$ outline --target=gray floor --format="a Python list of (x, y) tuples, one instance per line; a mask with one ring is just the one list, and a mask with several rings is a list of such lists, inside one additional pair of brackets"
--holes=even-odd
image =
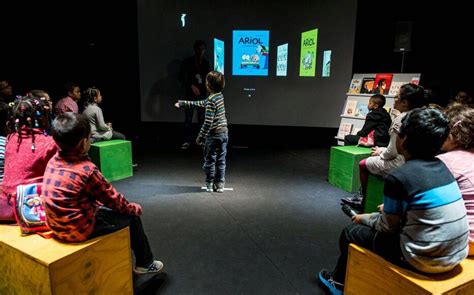
[(139, 202), (144, 207), (143, 222), (156, 257), (165, 263), (167, 277), (163, 284), (152, 285), (142, 293), (151, 294), (325, 294), (318, 285), (315, 275), (321, 268), (332, 268), (338, 256), (338, 239), (341, 229), (351, 221), (340, 211), (339, 198), (350, 195), (332, 186), (326, 182), (329, 157), (328, 149), (311, 150), (307, 149), (274, 151), (245, 149), (229, 150), (226, 186), (234, 189), (223, 194), (202, 192), (200, 188), (203, 184), (202, 160), (200, 151), (160, 151), (142, 154), (137, 157), (139, 168), (134, 177), (113, 183), (131, 201)]

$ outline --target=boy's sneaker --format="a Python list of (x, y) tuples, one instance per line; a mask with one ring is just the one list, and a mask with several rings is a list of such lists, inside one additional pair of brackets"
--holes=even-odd
[(332, 276), (332, 273), (326, 269), (324, 269), (319, 272), (319, 280), (327, 287), (331, 294), (336, 295), (340, 295), (344, 294), (344, 285), (340, 283), (335, 281)]
[(147, 267), (140, 267), (136, 266), (134, 270), (135, 273), (138, 274), (155, 274), (160, 273), (163, 271), (164, 267), (163, 263), (161, 261), (155, 260)]
[(189, 148), (190, 147), (190, 143), (188, 142), (184, 142), (181, 147), (182, 150), (185, 150)]
[(215, 184), (214, 183), (214, 188), (216, 192), (221, 193), (225, 192), (224, 191), (224, 183), (220, 182)]
[(206, 182), (206, 192), (213, 192), (214, 190), (214, 186), (213, 182)]

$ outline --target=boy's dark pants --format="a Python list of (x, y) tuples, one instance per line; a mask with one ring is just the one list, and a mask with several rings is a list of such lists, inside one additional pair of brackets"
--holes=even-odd
[(206, 174), (206, 182), (222, 183), (226, 182), (225, 181), (226, 160), (228, 137), (228, 133), (227, 132), (206, 136), (204, 154), (204, 162), (203, 169)]
[(352, 223), (343, 229), (340, 236), (339, 245), (341, 254), (337, 262), (337, 264), (333, 273), (333, 278), (338, 282), (344, 284), (347, 264), (349, 243), (353, 243), (376, 253), (392, 263), (396, 264), (402, 267), (411, 269), (408, 263), (404, 261), (400, 246), (400, 240), (398, 232), (395, 234), (379, 232), (365, 225), (363, 225)]
[(104, 207), (101, 207), (96, 215), (96, 222), (93, 231), (89, 237), (89, 239), (108, 234), (119, 230), (128, 226), (130, 227), (130, 232), (131, 246), (136, 258), (136, 266), (142, 267), (146, 267), (153, 262), (153, 255), (146, 235), (144, 232), (142, 223), (140, 217), (120, 213)]
[(360, 136), (354, 135), (346, 135), (344, 138), (344, 144), (345, 146), (352, 145), (357, 145), (360, 138)]

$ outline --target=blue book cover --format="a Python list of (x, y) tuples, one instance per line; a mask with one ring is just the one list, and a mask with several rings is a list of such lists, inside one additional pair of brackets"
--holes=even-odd
[(358, 103), (355, 114), (355, 116), (360, 117), (365, 117), (368, 113), (369, 112), (368, 108), (368, 104), (362, 103)]

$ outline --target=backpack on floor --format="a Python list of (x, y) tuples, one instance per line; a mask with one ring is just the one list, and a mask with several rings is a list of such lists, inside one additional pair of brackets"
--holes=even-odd
[(17, 186), (16, 200), (15, 205), (15, 216), (18, 224), (21, 230), (22, 234), (29, 234), (46, 231), (50, 231), (46, 223), (46, 216), (41, 199), (42, 183), (33, 183), (31, 184)]

